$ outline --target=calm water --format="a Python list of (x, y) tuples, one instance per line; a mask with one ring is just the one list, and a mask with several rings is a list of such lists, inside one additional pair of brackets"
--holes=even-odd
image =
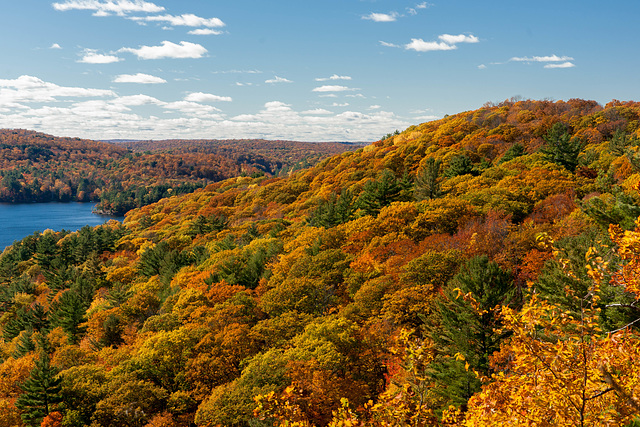
[(124, 217), (110, 217), (93, 214), (91, 211), (95, 203), (50, 203), (12, 204), (0, 203), (0, 252), (15, 241), (32, 234), (36, 231), (43, 231), (48, 228), (57, 231), (64, 229), (74, 231), (79, 229), (86, 225), (93, 226), (100, 225), (111, 219), (122, 221)]

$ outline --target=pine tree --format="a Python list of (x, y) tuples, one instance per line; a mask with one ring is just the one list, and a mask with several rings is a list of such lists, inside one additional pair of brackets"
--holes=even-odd
[[(535, 292), (541, 297), (562, 309), (576, 318), (580, 318), (584, 301), (588, 300), (592, 291), (593, 281), (588, 269), (589, 261), (587, 253), (592, 250), (602, 256), (608, 264), (609, 270), (604, 272), (598, 305), (600, 309), (599, 316), (600, 324), (604, 330), (613, 330), (630, 323), (637, 318), (637, 309), (632, 305), (633, 299), (630, 294), (624, 292), (623, 288), (613, 285), (612, 273), (619, 269), (621, 262), (617, 254), (610, 249), (613, 245), (606, 230), (593, 228), (579, 235), (565, 238), (555, 243), (561, 260), (550, 260), (546, 262), (534, 286)], [(567, 274), (568, 269), (572, 274)]]
[(418, 171), (415, 181), (414, 196), (417, 201), (428, 199), (433, 199), (439, 197), (441, 194), (440, 185), (438, 181), (442, 161), (434, 158), (428, 158), (425, 163), (425, 166)]
[(397, 200), (400, 195), (401, 187), (396, 177), (389, 169), (385, 169), (378, 178), (376, 182), (377, 192), (377, 196), (382, 206), (386, 206)]
[(510, 147), (501, 158), (497, 164), (501, 164), (526, 154), (525, 147), (518, 143), (516, 143)]
[(353, 219), (354, 208), (353, 203), (353, 196), (351, 192), (347, 190), (343, 190), (339, 196), (334, 193), (331, 194), (328, 199), (320, 203), (317, 209), (313, 212), (309, 221), (312, 226), (321, 226), (326, 228), (330, 228), (349, 221)]
[(400, 199), (402, 189), (400, 184), (394, 174), (390, 170), (386, 169), (378, 175), (377, 180), (368, 181), (365, 185), (363, 191), (358, 200), (358, 206), (362, 211), (364, 215), (369, 215), (376, 216), (382, 208), (391, 204), (391, 203)]
[(75, 292), (71, 291), (67, 291), (62, 294), (57, 305), (53, 318), (53, 324), (57, 326), (61, 326), (68, 336), (71, 343), (76, 344), (80, 336), (87, 329), (79, 325), (86, 320), (85, 318), (86, 308), (81, 300)]
[[(491, 373), (489, 358), (499, 347), (506, 335), (495, 331), (500, 325), (498, 307), (515, 303), (511, 273), (503, 270), (494, 262), (489, 261), (487, 255), (471, 258), (445, 287), (442, 298), (436, 303), (435, 318), (430, 326), (430, 335), (441, 354), (432, 365), (432, 376), (438, 386), (435, 391), (449, 404), (465, 405), (469, 398), (480, 389), (481, 383), (473, 371), (489, 377)], [(463, 355), (465, 362), (461, 362), (454, 357), (458, 354)], [(469, 363), (468, 371), (464, 364)]]
[(548, 131), (547, 135), (543, 137), (548, 144), (540, 150), (545, 156), (547, 160), (562, 166), (571, 172), (574, 172), (578, 164), (578, 156), (584, 146), (582, 140), (570, 135), (567, 126), (562, 123), (558, 122)]
[(19, 333), (14, 353), (14, 357), (18, 358), (23, 356), (35, 350), (35, 344), (33, 341), (33, 332), (29, 329)]
[(365, 185), (363, 191), (360, 196), (358, 200), (358, 206), (362, 211), (364, 215), (369, 215), (376, 216), (379, 212), (382, 206), (378, 196), (377, 190), (377, 186), (375, 181), (368, 181)]
[(412, 178), (409, 175), (406, 170), (405, 170), (401, 178), (397, 182), (400, 190), (398, 194), (398, 201), (406, 202), (413, 200), (414, 183)]
[(16, 407), (23, 412), (21, 416), (26, 425), (31, 426), (39, 426), (43, 418), (53, 411), (56, 404), (62, 402), (61, 391), (61, 378), (57, 377), (58, 372), (55, 368), (51, 367), (48, 355), (43, 351), (33, 370), (31, 371), (30, 376), (21, 386), (24, 393), (16, 400)]
[(467, 174), (471, 174), (473, 171), (473, 164), (470, 158), (466, 154), (463, 154), (452, 157), (447, 168), (444, 173), (444, 176), (451, 178), (454, 177)]

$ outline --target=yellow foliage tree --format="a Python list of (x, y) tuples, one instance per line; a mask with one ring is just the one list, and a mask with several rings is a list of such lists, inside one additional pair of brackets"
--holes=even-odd
[[(492, 382), (470, 400), (465, 425), (477, 427), (507, 425), (530, 426), (554, 426), (563, 425), (586, 426), (621, 426), (632, 422), (640, 412), (640, 404), (637, 391), (640, 387), (640, 334), (628, 327), (608, 332), (602, 331), (598, 324), (600, 312), (600, 287), (607, 264), (591, 249), (586, 255), (589, 262), (588, 271), (593, 283), (588, 296), (580, 301), (581, 311), (576, 317), (534, 295), (519, 313), (505, 306), (502, 312), (504, 327), (512, 332), (511, 340), (494, 356), (494, 360), (506, 365), (507, 369), (493, 376)], [(633, 232), (623, 232), (615, 226), (611, 230), (612, 238), (618, 243), (620, 256), (629, 261), (617, 280), (632, 294), (639, 296), (637, 285), (637, 264), (640, 258), (640, 222), (639, 227)], [(566, 274), (574, 274), (567, 269)]]

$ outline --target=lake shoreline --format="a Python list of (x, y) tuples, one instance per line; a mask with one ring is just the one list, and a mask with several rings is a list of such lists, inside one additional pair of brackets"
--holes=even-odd
[(124, 216), (116, 216), (94, 212), (95, 202), (38, 202), (16, 203), (4, 202), (0, 203), (0, 248), (4, 248), (36, 232), (42, 232), (48, 228), (56, 231), (65, 230), (75, 231), (87, 225), (93, 227), (103, 224), (113, 219), (120, 221), (124, 221)]

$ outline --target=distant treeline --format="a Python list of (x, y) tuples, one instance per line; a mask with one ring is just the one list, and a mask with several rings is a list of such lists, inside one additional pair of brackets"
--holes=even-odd
[[(0, 130), (0, 202), (18, 203), (22, 202), (79, 201), (99, 202), (97, 210), (106, 213), (121, 215), (131, 209), (149, 204), (169, 196), (191, 192), (212, 182), (243, 174), (254, 175), (273, 175), (313, 165), (323, 157), (345, 151), (353, 146), (346, 144), (321, 143), (317, 144), (282, 141), (228, 141), (211, 149), (194, 149), (202, 144), (196, 141), (146, 142), (120, 142), (123, 146), (75, 138), (61, 138), (26, 130)], [(143, 147), (143, 153), (136, 149)]]

